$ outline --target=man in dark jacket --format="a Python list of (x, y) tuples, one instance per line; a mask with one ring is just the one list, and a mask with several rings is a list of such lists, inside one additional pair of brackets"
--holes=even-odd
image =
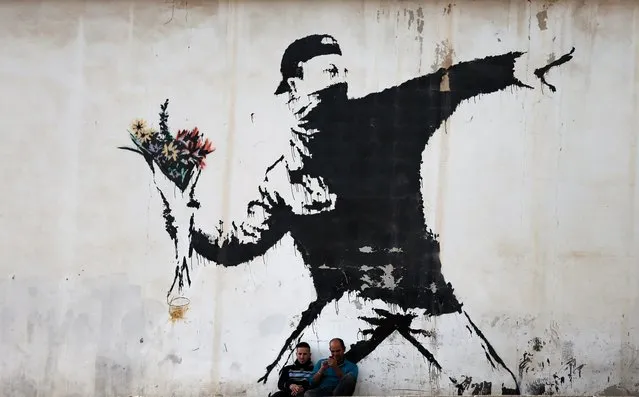
[(309, 379), (313, 372), (314, 367), (311, 358), (311, 352), (309, 344), (305, 342), (299, 342), (296, 347), (296, 359), (294, 364), (286, 366), (282, 369), (278, 383), (279, 390), (270, 397), (302, 396), (305, 391), (309, 389)]

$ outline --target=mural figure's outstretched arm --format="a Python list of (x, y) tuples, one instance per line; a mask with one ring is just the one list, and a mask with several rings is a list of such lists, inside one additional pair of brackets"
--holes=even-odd
[[(505, 54), (459, 63), (446, 68), (441, 68), (433, 73), (409, 80), (397, 86), (364, 97), (360, 99), (371, 112), (373, 119), (382, 115), (391, 119), (393, 123), (404, 125), (407, 135), (413, 136), (415, 128), (425, 130), (425, 134), (421, 135), (421, 141), (413, 143), (425, 145), (430, 137), (454, 112), (462, 101), (481, 95), (494, 93), (510, 87), (515, 87), (533, 89), (533, 87), (523, 82), (531, 78), (521, 71), (525, 68), (519, 68), (524, 52), (510, 52)], [(572, 59), (574, 47), (568, 54), (535, 70), (534, 75), (554, 92), (556, 88), (547, 82), (545, 76), (550, 69), (563, 64)]]

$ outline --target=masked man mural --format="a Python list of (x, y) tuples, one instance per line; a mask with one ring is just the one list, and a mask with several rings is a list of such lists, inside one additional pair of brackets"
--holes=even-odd
[[(283, 155), (268, 169), (264, 180), (257, 190), (255, 200), (249, 203), (246, 220), (206, 231), (199, 228), (194, 190), (198, 177), (176, 195), (163, 175), (154, 173), (159, 191), (166, 206), (165, 217), (170, 224), (177, 251), (177, 264), (172, 289), (190, 283), (188, 259), (195, 253), (221, 266), (233, 266), (247, 262), (263, 254), (289, 232), (312, 276), (317, 297), (302, 314), (299, 323), (285, 342), (276, 358), (260, 380), (264, 381), (289, 347), (319, 315), (327, 304), (351, 292), (366, 300), (380, 300), (401, 309), (398, 315), (376, 308), (377, 317), (362, 317), (372, 327), (364, 333), (367, 337), (351, 346), (346, 358), (355, 363), (363, 359), (391, 334), (397, 332), (417, 349), (437, 369), (445, 372), (437, 358), (416, 339), (420, 331), (410, 327), (416, 315), (457, 317), (483, 348), (488, 365), (509, 379), (502, 386), (503, 394), (519, 394), (516, 378), (466, 313), (441, 271), (440, 248), (436, 236), (424, 223), (420, 170), (422, 153), (431, 136), (464, 100), (512, 87), (531, 88), (515, 77), (515, 64), (523, 53), (513, 52), (457, 64), (360, 98), (349, 98), (347, 76), (339, 43), (331, 35), (312, 35), (294, 41), (284, 52), (281, 63), (282, 79), (274, 94), (288, 96), (288, 106), (298, 122), (290, 130), (290, 147), (283, 148)], [(571, 53), (536, 71), (536, 76), (554, 92), (554, 87), (545, 81), (545, 72), (571, 59)], [(475, 394), (491, 393), (489, 385), (487, 390), (476, 390)], [(450, 379), (459, 388), (458, 379)]]

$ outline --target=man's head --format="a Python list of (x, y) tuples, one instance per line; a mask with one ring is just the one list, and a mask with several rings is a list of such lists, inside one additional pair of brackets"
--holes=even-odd
[(329, 349), (332, 357), (339, 363), (341, 363), (344, 359), (345, 349), (345, 345), (342, 339), (338, 338), (333, 338), (329, 343)]
[(296, 357), (297, 361), (301, 364), (304, 364), (311, 360), (311, 353), (310, 346), (307, 342), (301, 342), (296, 345)]
[(347, 70), (344, 65), (340, 46), (332, 36), (323, 34), (315, 34), (298, 39), (289, 45), (283, 54), (280, 68), (282, 79), (274, 95), (289, 93), (289, 105), (294, 102), (301, 106), (291, 106), (291, 110), (295, 113), (303, 107), (309, 106), (307, 102), (315, 100), (319, 102), (323, 99), (322, 94), (331, 90), (331, 97), (336, 95), (347, 97)]

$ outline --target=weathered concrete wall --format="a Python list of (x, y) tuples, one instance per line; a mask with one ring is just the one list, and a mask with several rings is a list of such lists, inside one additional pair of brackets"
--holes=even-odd
[[(428, 336), (415, 336), (446, 370), (444, 375), (401, 335), (394, 333), (360, 361), (359, 394), (456, 394), (458, 389), (448, 378), (493, 381), (492, 392), (500, 395), (503, 371), (493, 371), (484, 352), (490, 345), (513, 373), (523, 393), (592, 394), (619, 387), (639, 392), (639, 199), (637, 170), (639, 110), (639, 4), (632, 1), (509, 1), (469, 2), (195, 2), (1, 2), (0, 7), (1, 160), (0, 231), (0, 396), (158, 396), (259, 395), (275, 390), (278, 365), (265, 384), (257, 383), (316, 294), (305, 251), (289, 232), (265, 254), (230, 268), (195, 258), (188, 287), (171, 293), (189, 298), (189, 309), (170, 318), (166, 295), (174, 279), (175, 251), (163, 218), (163, 204), (147, 165), (139, 155), (116, 148), (132, 144), (127, 131), (133, 119), (142, 118), (158, 129), (160, 105), (169, 97), (170, 130), (196, 127), (216, 146), (198, 182), (198, 225), (210, 231), (221, 221), (243, 218), (267, 167), (289, 151), (291, 117), (284, 98), (274, 96), (283, 51), (293, 40), (314, 33), (329, 33), (339, 41), (348, 70), (350, 96), (360, 97), (461, 62), (523, 50), (517, 71), (533, 89), (511, 87), (465, 100), (436, 130), (423, 151), (421, 169), (425, 223), (440, 236), (442, 273), (485, 340), (480, 342), (463, 315), (419, 316), (410, 327), (428, 330)], [(366, 323), (357, 317), (373, 315), (373, 306), (400, 313), (401, 300), (415, 297), (415, 291), (364, 299), (350, 283), (351, 292), (328, 304), (301, 338), (312, 344), (315, 360), (327, 354), (328, 339), (339, 335), (349, 345), (365, 338)], [(553, 92), (534, 75), (534, 70), (560, 58), (574, 47), (573, 58), (544, 75), (557, 91)], [(415, 273), (400, 273), (420, 263), (409, 260), (386, 277), (390, 290)], [(431, 89), (443, 96), (459, 85), (453, 72), (450, 82)], [(278, 192), (294, 191), (285, 179), (274, 182)], [(369, 160), (365, 151), (351, 150), (354, 159)], [(495, 77), (481, 67), (476, 81)], [(331, 289), (316, 276), (317, 293)], [(369, 196), (359, 196), (357, 209), (367, 206)], [(362, 254), (380, 248), (361, 245)], [(338, 251), (327, 245), (326, 258)], [(350, 234), (354, 242), (367, 231)], [(403, 112), (390, 104), (386, 112)]]

